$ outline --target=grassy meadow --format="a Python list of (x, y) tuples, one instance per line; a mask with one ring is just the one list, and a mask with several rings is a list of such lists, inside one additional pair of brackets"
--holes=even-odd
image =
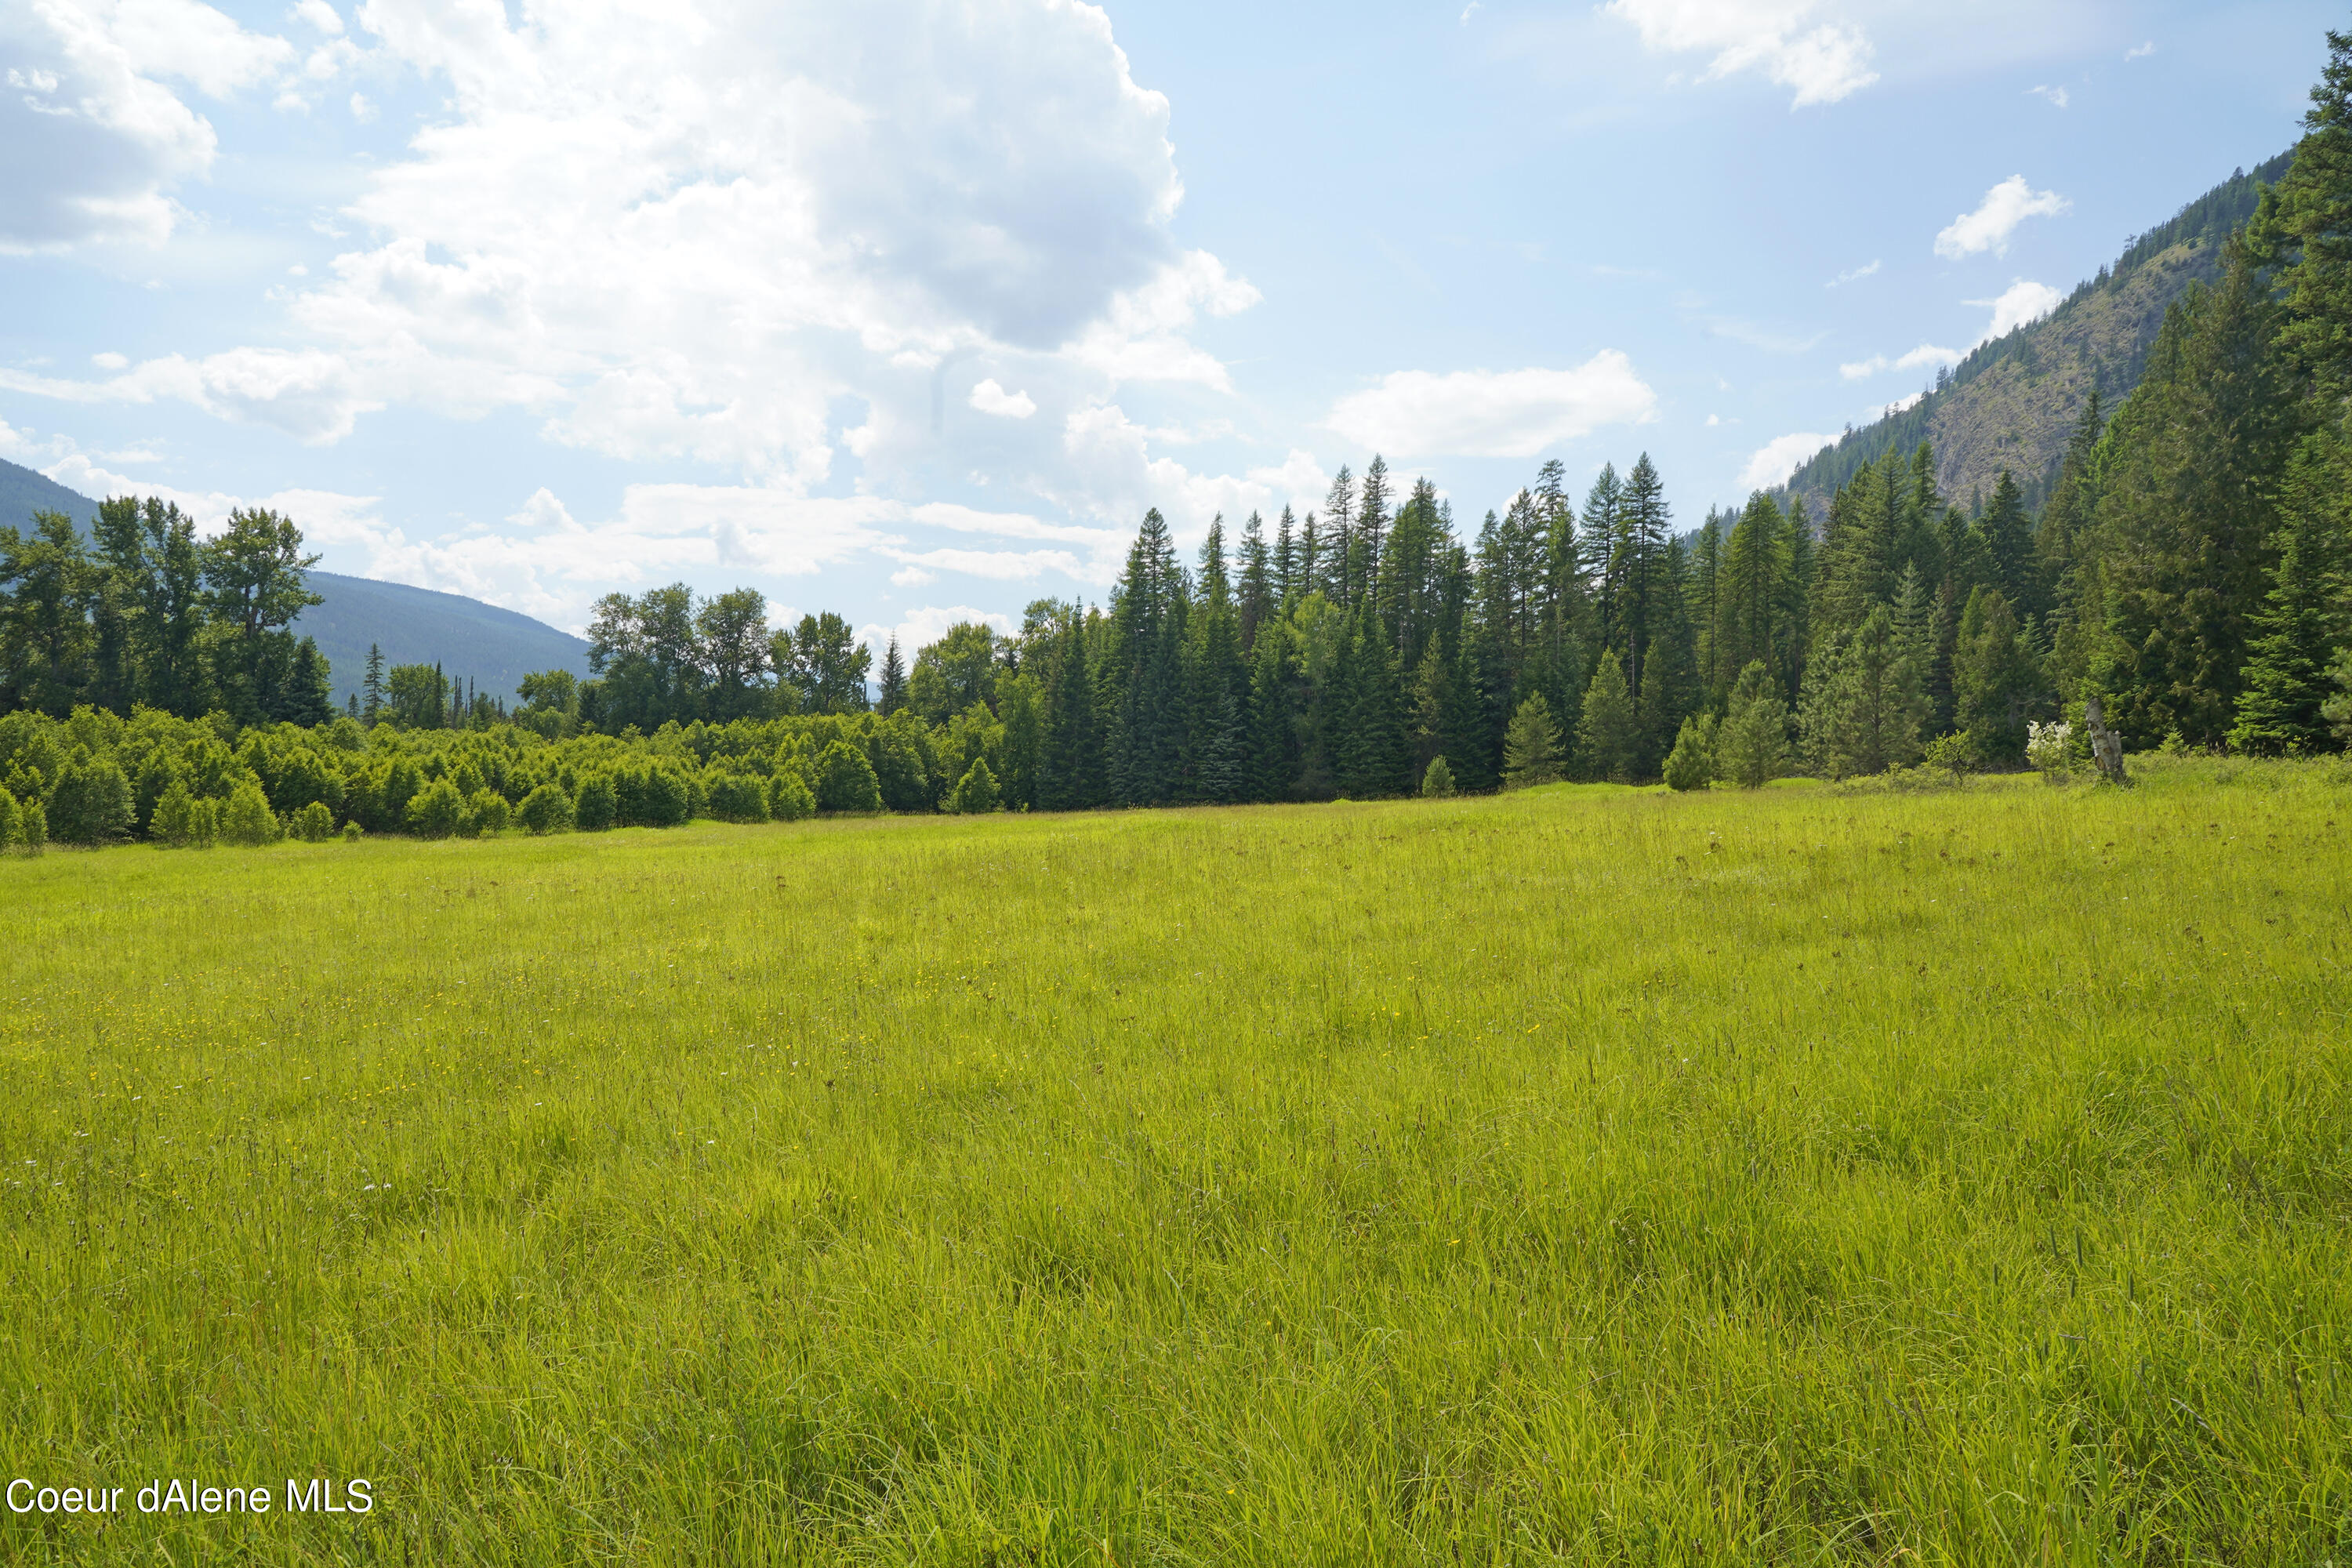
[[(1097, 1563), (2328, 1563), (2352, 1552), (2352, 780), (2340, 767), (2154, 763), (2127, 795), (2002, 779), (1941, 795), (1549, 788), (1502, 798), (1034, 817), (893, 818), (434, 843), (386, 839), (201, 853), (129, 848), (0, 861), (0, 1479), (126, 1488), (119, 1517), (0, 1512), (0, 1562)], [(131, 1489), (165, 1479), (271, 1488), (267, 1515), (140, 1515)], [(368, 1515), (288, 1514), (286, 1479), (369, 1479)]]

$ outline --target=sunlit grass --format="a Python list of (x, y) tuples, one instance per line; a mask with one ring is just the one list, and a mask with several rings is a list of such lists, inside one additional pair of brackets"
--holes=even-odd
[[(126, 849), (0, 863), (8, 954), (0, 981), (0, 1463), (46, 1485), (268, 1484), (282, 1501), (262, 1518), (0, 1516), (0, 1557), (57, 1560), (829, 1563), (2321, 1563), (2352, 1544), (2352, 1094), (2346, 1086), (2352, 796), (2337, 770), (2177, 764), (2126, 795), (2000, 780), (1935, 796), (1556, 788), (1502, 799), (1079, 816), (898, 819), (441, 844), (383, 841), (202, 854)], [(364, 1519), (286, 1515), (285, 1479), (369, 1477), (378, 1501)]]

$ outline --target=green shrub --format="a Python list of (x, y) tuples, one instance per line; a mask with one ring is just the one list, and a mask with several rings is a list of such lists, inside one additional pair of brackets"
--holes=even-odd
[(818, 759), (819, 774), (815, 795), (817, 805), (823, 811), (876, 812), (883, 808), (879, 787), (873, 767), (863, 751), (841, 740), (832, 742)]
[(1440, 755), (1432, 760), (1423, 777), (1420, 794), (1428, 798), (1451, 798), (1459, 793), (1451, 769), (1444, 757)]
[(957, 814), (984, 814), (994, 811), (999, 796), (998, 783), (984, 759), (975, 759), (949, 796), (945, 809)]
[(766, 787), (757, 776), (730, 773), (714, 776), (707, 783), (709, 814), (723, 822), (764, 822), (770, 818)]
[(476, 791), (468, 801), (462, 826), (464, 831), (472, 836), (494, 837), (504, 832), (509, 825), (512, 814), (509, 803), (495, 790), (485, 787)]
[(1663, 768), (1664, 782), (1673, 790), (1684, 792), (1706, 788), (1715, 776), (1717, 726), (1713, 714), (1701, 713), (1684, 720), (1675, 745)]
[(780, 768), (770, 782), (768, 805), (771, 816), (775, 820), (796, 821), (806, 819), (816, 813), (816, 801), (807, 784), (796, 768)]
[(0, 788), (0, 852), (16, 847), (22, 830), (23, 816), (22, 809), (13, 794), (4, 788)]
[(574, 824), (583, 831), (603, 831), (612, 827), (617, 815), (617, 795), (611, 776), (599, 773), (587, 778), (581, 784), (573, 811)]
[(217, 829), (221, 839), (231, 845), (251, 847), (275, 843), (280, 836), (280, 826), (261, 787), (250, 781), (238, 784), (220, 811)]
[(43, 805), (37, 798), (23, 804), (17, 838), (18, 846), (28, 853), (39, 854), (47, 843), (47, 812)]
[(551, 783), (543, 783), (530, 792), (517, 808), (516, 818), (521, 826), (534, 836), (563, 831), (572, 824), (572, 804), (561, 786)]
[(119, 839), (133, 820), (133, 795), (130, 782), (113, 760), (84, 756), (68, 764), (59, 776), (49, 801), (50, 831), (60, 842), (94, 847)]
[(408, 825), (421, 836), (429, 838), (446, 838), (461, 830), (466, 815), (466, 801), (454, 784), (446, 776), (419, 790), (408, 803), (405, 815)]
[(363, 836), (364, 830), (357, 820), (346, 822), (341, 832), (341, 837), (346, 843), (358, 843)]
[(149, 836), (169, 848), (189, 847), (193, 840), (195, 800), (182, 779), (173, 777), (158, 799), (150, 822)]
[(335, 831), (334, 812), (321, 801), (313, 800), (293, 814), (290, 824), (293, 837), (303, 842), (322, 843), (331, 837)]

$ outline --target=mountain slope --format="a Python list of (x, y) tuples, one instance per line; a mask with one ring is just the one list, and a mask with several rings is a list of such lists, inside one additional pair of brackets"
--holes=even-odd
[[(292, 626), (296, 634), (312, 636), (330, 662), (337, 705), (360, 689), (370, 645), (381, 645), (387, 665), (440, 662), (446, 673), (495, 696), (511, 699), (523, 674), (554, 668), (586, 676), (586, 642), (518, 613), (453, 594), (313, 570), (308, 583), (324, 602), (306, 610)], [(28, 527), (31, 513), (43, 510), (65, 511), (89, 529), (97, 503), (28, 468), (0, 459), (0, 526)]]
[(2025, 489), (2028, 506), (2038, 508), (2086, 398), (2095, 386), (2110, 409), (2137, 385), (2166, 309), (2195, 282), (2210, 282), (2221, 271), (2223, 240), (2254, 211), (2258, 183), (2276, 183), (2293, 156), (2284, 153), (2251, 172), (2240, 171), (2163, 224), (2133, 240), (2115, 265), (2082, 285), (2051, 315), (1978, 347), (1955, 368), (1948, 382), (1914, 405), (1846, 434), (1801, 467), (1775, 495), (1784, 503), (1796, 495), (1817, 520), (1838, 488), (1891, 448), (1907, 452), (1924, 439), (1933, 446), (1942, 493), (1964, 504), (1990, 491), (2004, 468)]
[(313, 570), (309, 575), (310, 586), (324, 602), (306, 610), (293, 625), (296, 634), (312, 636), (331, 663), (337, 703), (360, 687), (371, 643), (381, 646), (387, 665), (440, 662), (451, 677), (470, 680), (480, 691), (511, 700), (523, 674), (559, 668), (587, 678), (587, 643), (520, 614), (464, 596), (406, 585)]

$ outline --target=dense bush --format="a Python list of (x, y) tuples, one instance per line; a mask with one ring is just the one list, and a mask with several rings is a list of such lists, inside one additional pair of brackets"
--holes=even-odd
[(536, 836), (562, 831), (572, 825), (572, 804), (559, 784), (541, 784), (523, 798), (516, 812), (516, 820), (527, 831)]
[(464, 824), (467, 801), (455, 784), (446, 778), (437, 779), (415, 795), (407, 804), (405, 814), (410, 828), (426, 838), (449, 837), (457, 832)]
[(120, 838), (133, 820), (133, 798), (130, 782), (113, 760), (83, 756), (66, 765), (48, 801), (49, 830), (59, 842), (95, 847)]

